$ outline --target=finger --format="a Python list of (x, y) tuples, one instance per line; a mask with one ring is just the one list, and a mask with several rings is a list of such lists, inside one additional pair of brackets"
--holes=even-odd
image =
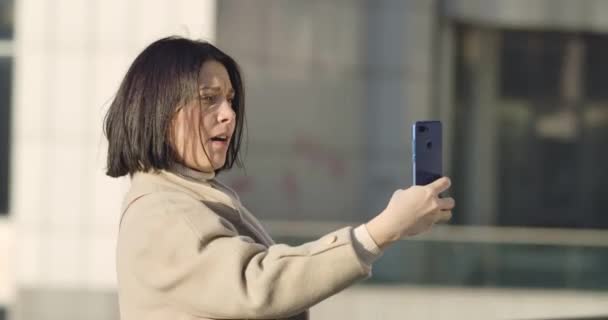
[(444, 223), (449, 221), (452, 217), (452, 212), (450, 211), (441, 211), (436, 215), (436, 219), (435, 223)]
[(455, 201), (452, 197), (448, 197), (446, 198), (440, 198), (437, 200), (438, 206), (440, 210), (452, 210), (455, 206)]
[(451, 180), (447, 177), (442, 177), (427, 185), (429, 186), (428, 187), (432, 189), (435, 194), (438, 194), (442, 192), (447, 190), (451, 185)]

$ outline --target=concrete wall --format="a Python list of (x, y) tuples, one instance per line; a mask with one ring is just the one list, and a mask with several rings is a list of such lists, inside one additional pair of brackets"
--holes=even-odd
[(608, 315), (608, 293), (602, 293), (550, 290), (495, 289), (491, 288), (470, 289), (439, 287), (391, 286), (357, 286), (323, 302), (311, 310), (311, 316), (316, 320), (345, 319), (361, 320), (378, 319), (424, 319), (441, 320), (464, 319), (476, 320), (499, 319), (581, 319)]
[[(213, 40), (215, 32), (215, 1), (186, 0), (166, 1), (90, 1), (68, 0), (51, 1), (17, 0), (16, 16), (13, 138), (11, 202), (10, 222), (15, 227), (14, 268), (16, 281), (12, 290), (16, 299), (15, 319), (51, 319), (58, 305), (74, 306), (73, 296), (88, 295), (92, 302), (98, 292), (101, 304), (115, 288), (115, 244), (120, 203), (127, 186), (126, 180), (112, 180), (104, 175), (106, 143), (101, 131), (103, 116), (129, 64), (144, 47), (157, 38), (175, 34)], [(117, 318), (115, 307), (97, 313), (99, 319)], [(75, 314), (60, 319), (84, 319)], [(52, 297), (53, 303), (45, 303), (45, 297)]]
[(289, 1), (273, 0), (254, 2), (227, 0), (218, 4), (218, 43), (241, 62), (246, 78), (249, 143), (246, 154), (246, 170), (235, 170), (221, 177), (238, 190), (244, 203), (258, 216), (271, 220), (365, 221), (383, 209), (394, 190), (411, 185), (411, 123), (436, 116), (431, 109), (432, 50), (435, 13), (435, 1), (418, 0), (408, 1), (391, 0), (379, 1)]

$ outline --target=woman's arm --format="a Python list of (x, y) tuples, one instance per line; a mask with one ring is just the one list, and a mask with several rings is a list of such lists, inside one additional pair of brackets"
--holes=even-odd
[(126, 213), (120, 233), (119, 244), (119, 257), (137, 279), (139, 284), (166, 297), (167, 301), (198, 316), (216, 318), (279, 318), (297, 314), (370, 274), (369, 265), (361, 262), (354, 245), (353, 229), (349, 227), (328, 234), (315, 241), (294, 247), (280, 244), (267, 248), (254, 242), (249, 238), (238, 235), (232, 225), (200, 202), (183, 194), (165, 192), (145, 196), (135, 202)]

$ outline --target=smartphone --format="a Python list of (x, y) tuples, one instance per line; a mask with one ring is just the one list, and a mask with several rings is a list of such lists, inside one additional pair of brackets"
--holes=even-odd
[(416, 121), (412, 127), (412, 153), (413, 175), (413, 185), (426, 185), (442, 177), (442, 125), (440, 121)]

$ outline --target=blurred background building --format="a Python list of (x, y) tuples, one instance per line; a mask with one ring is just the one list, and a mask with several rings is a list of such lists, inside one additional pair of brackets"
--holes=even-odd
[(608, 315), (608, 90), (604, 89), (608, 79), (608, 0), (337, 0), (333, 1), (261, 0), (103, 0), (0, 0), (0, 320), (61, 319), (118, 319), (115, 285), (114, 253), (120, 202), (129, 182), (125, 179), (114, 180), (104, 176), (106, 143), (101, 130), (102, 118), (129, 64), (146, 45), (162, 36), (179, 35), (212, 41), (237, 59), (244, 70), (247, 99), (248, 140), (244, 168), (219, 176), (239, 192), (244, 203), (261, 218), (278, 240), (295, 244), (308, 241), (345, 224), (360, 224), (383, 209), (393, 191), (411, 184), (410, 124), (419, 119), (442, 119), (444, 126), (444, 167), (454, 183), (452, 191), (458, 202), (453, 221), (423, 236), (404, 241), (389, 250), (375, 266), (374, 277), (312, 308), (313, 319), (480, 319), (501, 318), (538, 319)]

